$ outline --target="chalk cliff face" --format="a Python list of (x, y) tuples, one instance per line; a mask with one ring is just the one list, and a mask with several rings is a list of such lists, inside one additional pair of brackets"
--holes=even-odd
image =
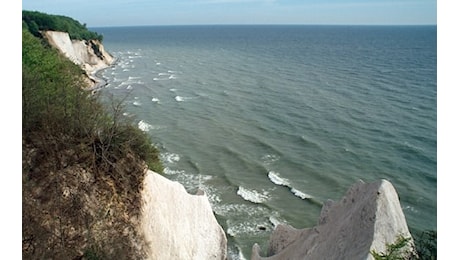
[(144, 187), (142, 193), (143, 203), (141, 217), (141, 229), (143, 230), (148, 247), (148, 251), (149, 259), (181, 259), (185, 260), (220, 259), (226, 259), (227, 241), (225, 234), (222, 228), (218, 223), (214, 215), (210, 204), (204, 192), (200, 192), (196, 195), (189, 195), (181, 184), (171, 181), (160, 175), (148, 170), (144, 180)]
[(413, 241), (400, 205), (398, 196), (392, 184), (384, 179), (378, 182), (367, 184), (361, 181), (357, 183), (349, 189), (345, 197), (339, 202), (328, 201), (324, 204), (317, 227), (305, 229), (296, 229), (287, 225), (278, 225), (271, 236), (268, 251), (268, 257), (261, 257), (259, 245), (253, 245), (252, 260), (303, 259), (374, 259), (370, 253), (374, 250), (378, 252), (386, 252), (386, 244), (392, 244), (397, 240), (398, 236), (409, 237), (410, 241), (407, 250), (412, 253), (414, 249)]
[(43, 35), (51, 45), (55, 47), (68, 58), (77, 65), (81, 66), (93, 83), (92, 87), (97, 88), (97, 86), (101, 84), (101, 79), (96, 78), (94, 74), (99, 70), (106, 68), (113, 63), (114, 59), (109, 53), (105, 51), (103, 46), (98, 40), (91, 40), (87, 41), (83, 40), (71, 40), (68, 33), (55, 31), (44, 31)]

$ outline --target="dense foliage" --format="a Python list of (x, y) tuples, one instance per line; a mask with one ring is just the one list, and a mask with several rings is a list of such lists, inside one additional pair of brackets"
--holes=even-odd
[(437, 231), (435, 230), (426, 230), (421, 232), (417, 232), (413, 235), (417, 252), (419, 256), (419, 260), (433, 260), (437, 259)]
[(152, 144), (149, 137), (124, 116), (122, 102), (113, 100), (108, 106), (102, 105), (98, 96), (84, 90), (86, 84), (83, 70), (27, 30), (23, 28), (22, 37), (22, 74), (23, 174), (23, 259), (80, 259), (84, 256), (99, 256), (99, 259), (127, 259), (133, 256), (140, 259), (142, 247), (132, 245), (141, 245), (143, 241), (133, 222), (140, 213), (141, 203), (140, 193), (147, 163), (151, 170), (162, 172), (157, 150)]
[(102, 41), (103, 37), (98, 33), (89, 31), (86, 27), (86, 24), (82, 24), (79, 22), (69, 17), (58, 15), (52, 15), (35, 11), (30, 11), (22, 10), (22, 16), (23, 26), (31, 32), (35, 37), (40, 37), (40, 31), (45, 30), (60, 31), (68, 33), (71, 39), (82, 40), (89, 40), (94, 39)]

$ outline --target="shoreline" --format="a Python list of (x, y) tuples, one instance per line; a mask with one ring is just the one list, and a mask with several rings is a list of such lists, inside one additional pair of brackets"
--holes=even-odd
[(92, 87), (87, 88), (88, 91), (92, 91), (93, 94), (98, 91), (104, 87), (108, 84), (108, 79), (102, 76), (102, 72), (107, 69), (114, 66), (118, 62), (119, 58), (114, 57), (114, 58), (113, 62), (105, 67), (101, 68), (95, 70), (90, 72), (89, 74), (87, 73), (89, 79), (93, 81), (94, 83)]

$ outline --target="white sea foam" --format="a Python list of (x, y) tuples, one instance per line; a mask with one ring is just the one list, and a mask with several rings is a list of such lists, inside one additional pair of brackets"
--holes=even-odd
[(170, 169), (174, 166), (169, 166), (171, 167), (166, 167), (169, 175), (172, 175), (171, 180), (181, 183), (190, 194), (195, 194), (197, 191), (197, 189), (203, 190), (211, 203), (213, 207), (221, 202), (221, 198), (218, 194), (218, 189), (213, 187), (205, 184), (214, 177), (210, 175), (198, 174), (194, 174), (188, 173), (184, 170), (177, 169), (177, 170)]
[(228, 227), (226, 231), (226, 233), (230, 236), (235, 237), (237, 234), (238, 233), (236, 229), (238, 227), (233, 226), (232, 227)]
[(405, 211), (408, 210), (415, 213), (419, 213), (417, 212), (419, 211), (412, 206), (407, 206), (403, 207), (404, 212)]
[(288, 179), (280, 177), (280, 174), (276, 172), (272, 171), (269, 171), (268, 176), (268, 177), (273, 183), (278, 185), (290, 187), (290, 183)]
[(166, 152), (167, 153), (162, 153), (160, 154), (160, 158), (163, 162), (170, 163), (175, 163), (179, 161), (180, 160), (180, 156), (179, 154)]
[(160, 100), (157, 98), (152, 98), (152, 102), (159, 103)]
[(198, 98), (196, 97), (187, 97), (179, 96), (175, 96), (175, 100), (179, 102), (182, 102), (188, 100)]
[(214, 209), (215, 213), (222, 216), (231, 217), (239, 216), (243, 213), (251, 217), (257, 217), (267, 215), (269, 215), (269, 212), (267, 208), (260, 206), (256, 205), (240, 204), (235, 204), (231, 203), (233, 204), (221, 204), (217, 205)]
[(269, 165), (279, 160), (280, 157), (276, 155), (271, 154), (267, 154), (261, 157), (262, 161), (265, 165)]
[(269, 199), (268, 192), (265, 191), (261, 193), (255, 190), (246, 189), (246, 188), (239, 186), (238, 189), (237, 194), (246, 200), (255, 203), (262, 203), (268, 200)]
[(185, 98), (180, 96), (176, 96), (175, 99), (177, 102), (181, 102), (185, 101)]
[(269, 220), (273, 226), (274, 227), (275, 227), (279, 224), (283, 223), (283, 222), (279, 220), (274, 216), (270, 216), (269, 219)]
[(126, 89), (132, 89), (133, 88), (132, 85), (128, 85)]
[(156, 65), (161, 65), (161, 63), (159, 62), (157, 62)]
[(176, 90), (178, 89), (172, 88), (170, 89), (169, 90), (169, 91), (174, 92), (178, 91)]
[(271, 224), (265, 219), (259, 218), (254, 219), (248, 219), (245, 221), (238, 221), (235, 223), (232, 219), (227, 220), (227, 225), (228, 227), (226, 231), (229, 236), (236, 237), (245, 236), (249, 235), (251, 236), (260, 234), (260, 232), (271, 232), (273, 229)]
[(291, 188), (291, 192), (296, 196), (302, 199), (310, 199), (314, 197), (306, 193), (300, 191), (294, 188)]
[(141, 106), (142, 105), (141, 102), (138, 101), (134, 101), (133, 104), (135, 106)]
[(214, 210), (214, 206), (215, 207), (222, 202), (222, 200), (219, 194), (218, 188), (214, 187), (215, 186), (204, 185), (204, 181), (205, 182), (212, 179), (213, 177), (214, 176), (207, 175), (201, 176), (200, 174), (199, 184), (198, 188), (206, 192), (207, 197), (210, 202)]
[(242, 223), (230, 224), (228, 226), (227, 231), (226, 231), (229, 236), (236, 237), (246, 234), (253, 234), (257, 232), (257, 228), (256, 227), (253, 223), (243, 222)]
[(161, 72), (163, 73), (158, 73), (158, 76), (164, 76), (169, 75), (169, 73), (165, 73)]
[(183, 174), (186, 172), (183, 170), (174, 170), (168, 167), (165, 167), (163, 171), (166, 175), (176, 175)]
[(169, 79), (177, 79), (177, 76), (173, 75), (171, 75), (170, 74)]
[(152, 128), (153, 130), (153, 126), (142, 120), (140, 122), (139, 120), (138, 127), (138, 128), (145, 132), (147, 132), (151, 130)]

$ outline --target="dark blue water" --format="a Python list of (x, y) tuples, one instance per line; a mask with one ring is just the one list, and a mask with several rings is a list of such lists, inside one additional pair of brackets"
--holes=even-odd
[(127, 116), (133, 116), (141, 129), (148, 132), (161, 152), (167, 178), (181, 182), (192, 193), (199, 187), (207, 192), (218, 220), (228, 234), (230, 259), (249, 258), (252, 245), (257, 242), (264, 248), (275, 223), (284, 222), (300, 228), (315, 226), (323, 202), (327, 199), (339, 200), (351, 185), (359, 179), (370, 182), (383, 178), (391, 181), (399, 193), (402, 206), (411, 230), (436, 229), (437, 191), (436, 109), (437, 105), (437, 30), (435, 26), (216, 26), (167, 26), (157, 27), (95, 28), (104, 35), (104, 47), (120, 60), (117, 64), (103, 73), (110, 83), (101, 93), (121, 99), (125, 97)]

